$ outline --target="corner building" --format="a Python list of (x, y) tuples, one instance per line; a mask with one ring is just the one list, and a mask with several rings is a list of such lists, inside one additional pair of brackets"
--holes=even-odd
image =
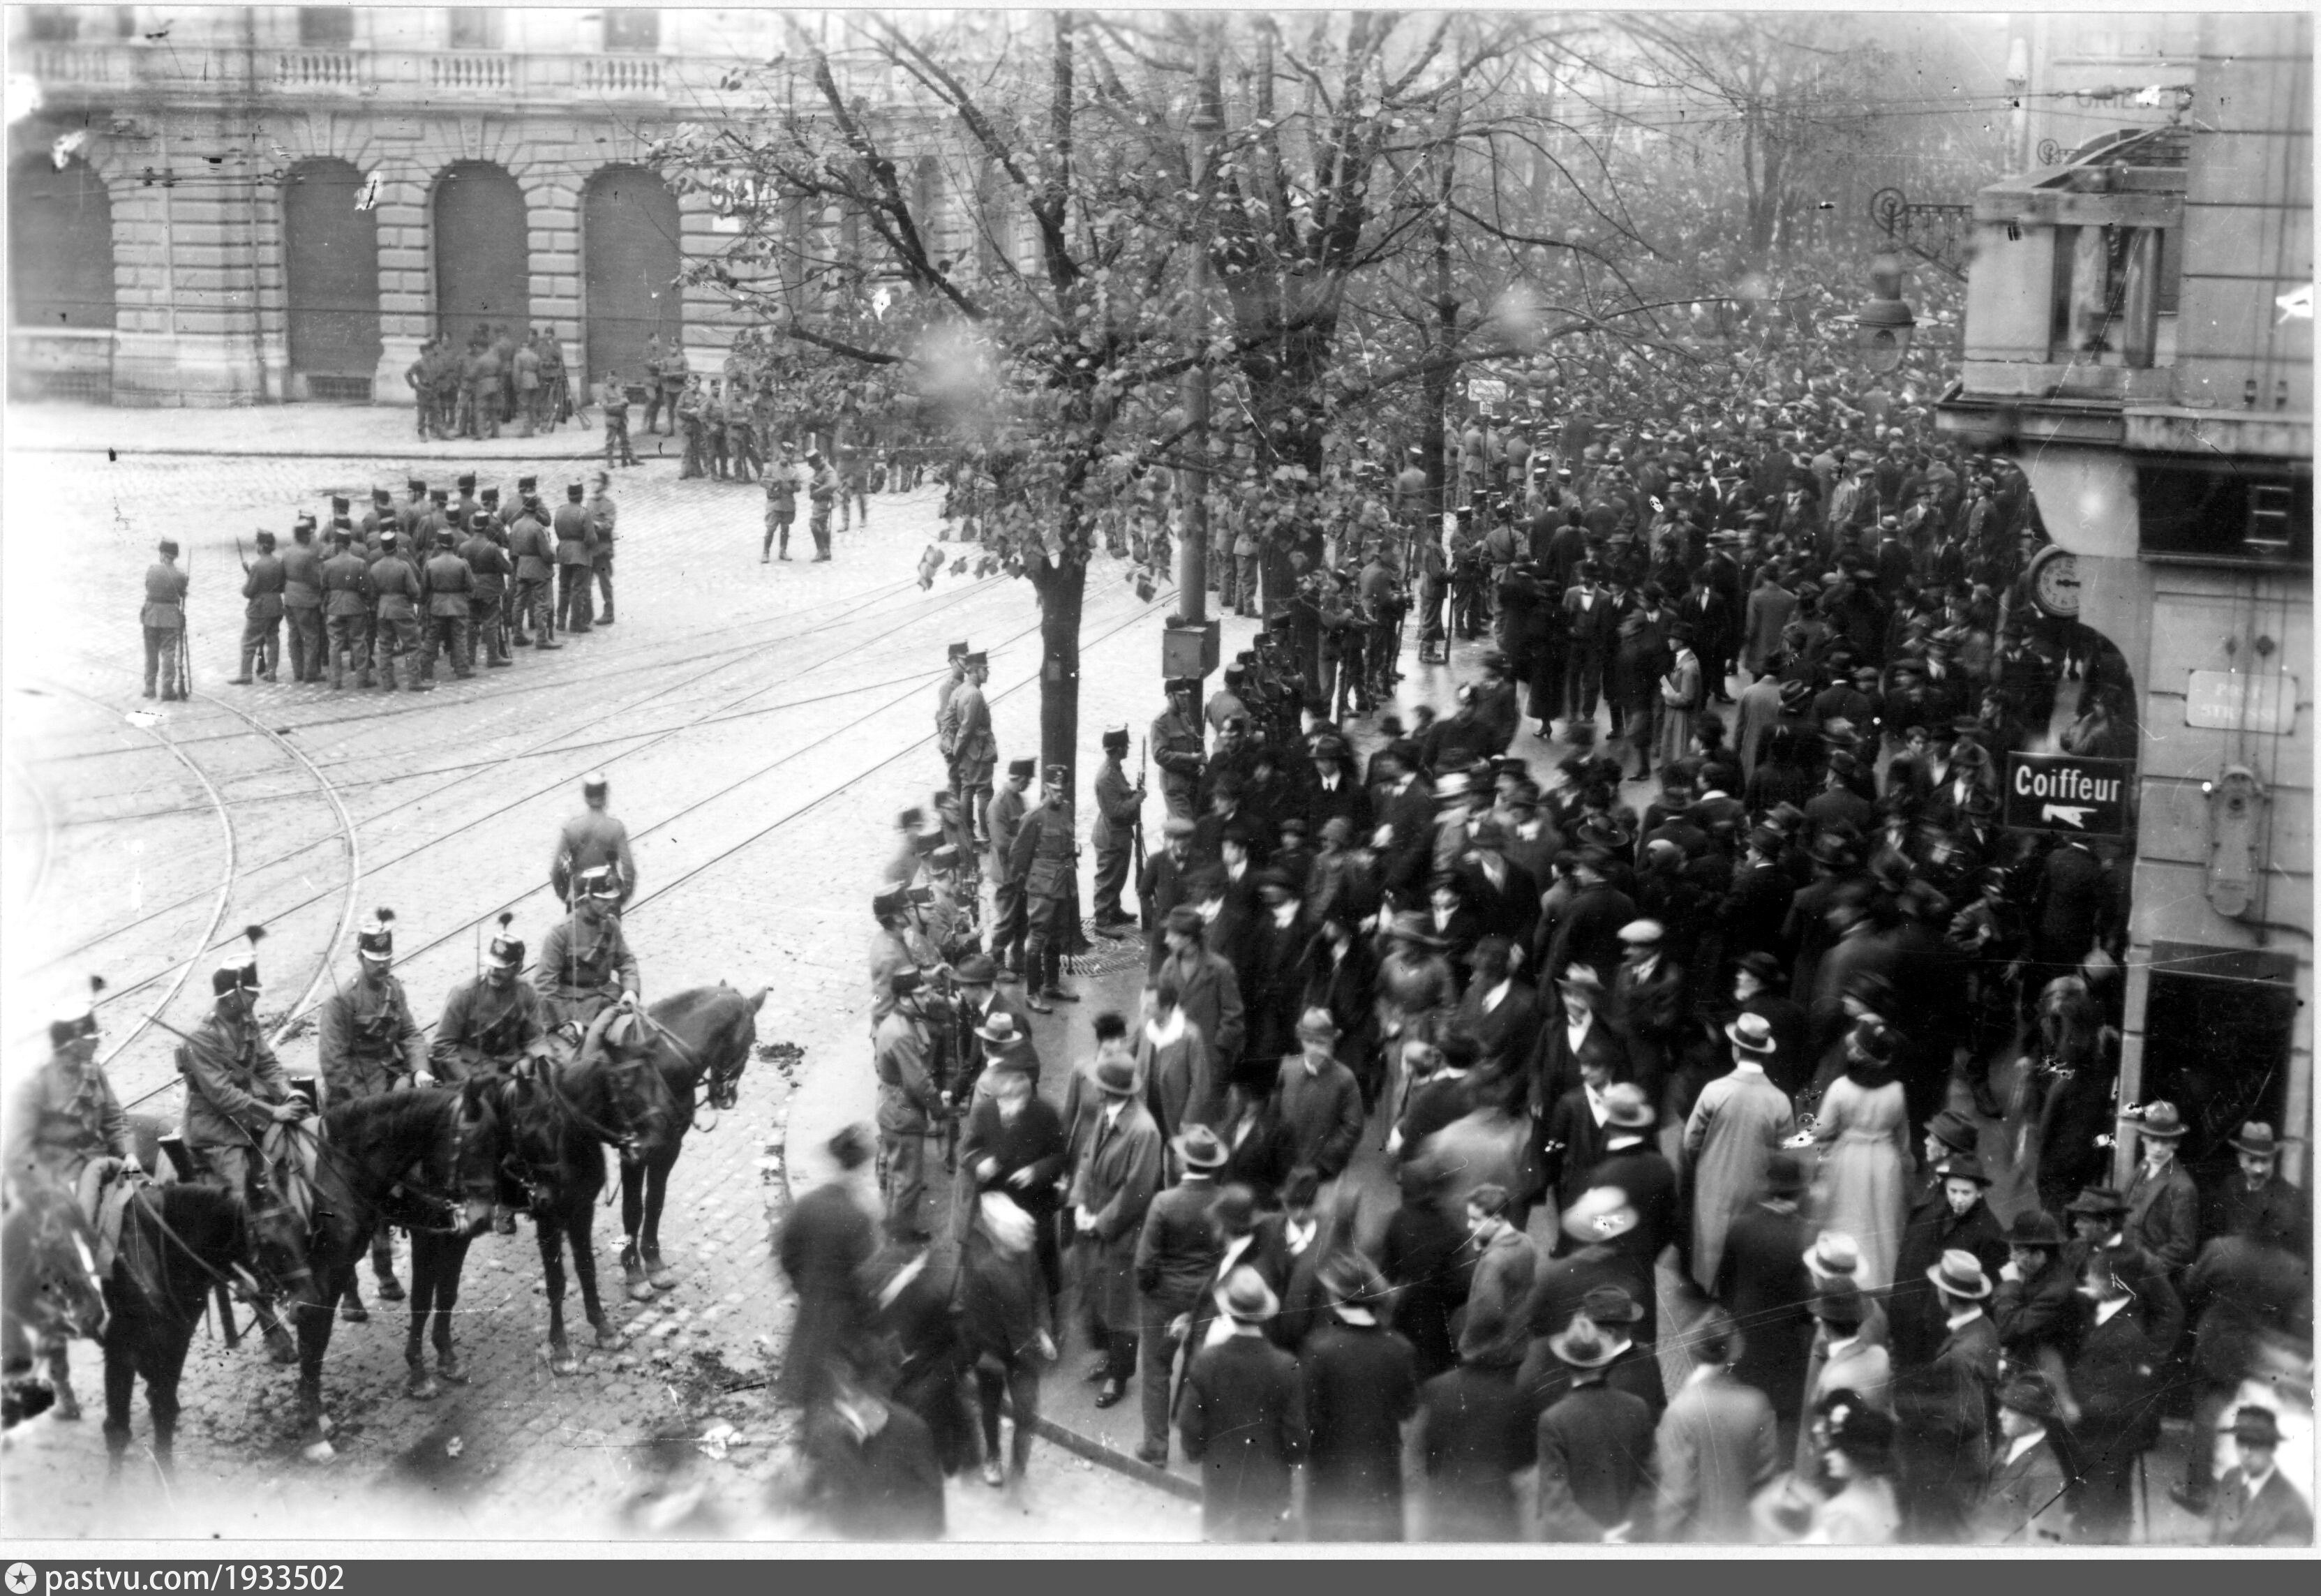
[[(1972, 447), (2008, 450), (2025, 470), (2062, 565), (2059, 594), (2077, 577), (2077, 620), (2117, 648), (2133, 675), (2138, 749), (2122, 852), (2133, 869), (2121, 1102), (2175, 1101), (2193, 1126), (2183, 1157), (2204, 1184), (2232, 1166), (2227, 1139), (2249, 1118), (2299, 1138), (2312, 1135), (2313, 852), (2313, 19), (2287, 14), (2200, 16), (2193, 102), (2172, 123), (2105, 134), (1978, 196), (1961, 382), (1942, 402), (1941, 424)], [(2283, 1174), (2309, 1183), (2311, 1146), (2300, 1142), (2283, 1155)], [(2123, 1177), (2137, 1154), (2125, 1126), (2115, 1154)]]

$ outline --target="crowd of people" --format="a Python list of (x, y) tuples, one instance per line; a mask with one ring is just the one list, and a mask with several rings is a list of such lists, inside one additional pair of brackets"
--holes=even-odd
[[(2118, 1543), (2137, 1533), (2134, 1482), (2171, 1414), (2191, 1421), (2176, 1499), (2221, 1545), (2308, 1544), (2310, 1507), (2275, 1463), (2285, 1412), (2244, 1393), (2269, 1376), (2310, 1390), (2310, 1209), (2268, 1124), (2227, 1127), (2235, 1165), (2200, 1185), (2176, 1159), (2189, 1127), (2175, 1103), (2118, 1099), (2126, 862), (2111, 841), (2001, 826), (1999, 780), (2018, 750), (2134, 757), (2135, 699), (2110, 644), (2033, 600), (2038, 512), (2017, 469), (1932, 435), (1925, 409), (1800, 372), (1756, 394), (1678, 396), (1612, 380), (1574, 394), (1552, 427), (1477, 421), (1459, 433), (1454, 515), (1442, 536), (1416, 456), (1351, 446), (1315, 488), (1246, 495), (1246, 515), (1303, 517), (1289, 587), (1214, 692), (1176, 680), (1145, 741), (1160, 773), (1160, 846), (1135, 868), (1136, 914), (1118, 906), (1145, 821), (1118, 726), (1096, 784), (1097, 932), (1150, 940), (1139, 1010), (1096, 1016), (1092, 1054), (1042, 1062), (1032, 1017), (1069, 1000), (1055, 959), (1079, 932), (1072, 801), (1062, 770), (998, 762), (976, 654), (959, 644), (938, 718), (952, 780), (901, 829), (873, 914), (871, 1000), (881, 1231), (861, 1215), (836, 1268), (791, 1260), (818, 1327), (789, 1354), (793, 1395), (819, 1413), (883, 1412), (928, 1445), (924, 1485), (975, 1464), (1001, 1484), (1000, 1414), (1031, 1415), (1053, 1349), (1085, 1330), (1098, 1406), (1140, 1402), (1144, 1462), (1197, 1461), (1212, 1537), (2007, 1544)], [(1447, 711), (1388, 706), (1409, 628), (1429, 660), (1489, 632)], [(1168, 536), (1167, 495), (1128, 496), (1125, 522)], [(1233, 512), (1212, 570), (1242, 581)], [(950, 1202), (932, 1159), (956, 1146)]]
[[(576, 479), (551, 513), (533, 475), (521, 476), (505, 501), (497, 486), (477, 489), (477, 474), (463, 471), (451, 489), (410, 477), (400, 505), (387, 486), (373, 488), (371, 504), (357, 520), (350, 497), (332, 495), (327, 529), (308, 511), (296, 515), (288, 546), (263, 529), (243, 559), (245, 616), (234, 686), (278, 681), (286, 629), (294, 682), (396, 691), (400, 661), (404, 691), (433, 691), (438, 661), (447, 658), (457, 679), (471, 679), (477, 667), (509, 668), (514, 648), (561, 649), (562, 641), (616, 623), (614, 580), (618, 513), (606, 474), (598, 473), (592, 492)], [(176, 540), (163, 539), (143, 580), (144, 698), (178, 700), (190, 691), (185, 605), (190, 584)]]
[(552, 432), (559, 424), (576, 419), (576, 406), (585, 406), (567, 371), (560, 341), (552, 324), (529, 328), (519, 342), (505, 323), (475, 324), (462, 348), (443, 335), (425, 340), (405, 378), (414, 397), (416, 433), (420, 439), (497, 439), (503, 426), (514, 426), (522, 438)]

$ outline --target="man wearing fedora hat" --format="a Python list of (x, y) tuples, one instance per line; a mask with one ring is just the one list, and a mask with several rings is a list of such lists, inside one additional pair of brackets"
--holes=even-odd
[(974, 1198), (987, 1192), (1001, 1192), (1030, 1216), (1037, 1226), (1034, 1251), (1047, 1290), (1051, 1317), (1063, 1281), (1055, 1222), (1061, 1205), (1055, 1188), (1069, 1158), (1069, 1142), (1060, 1116), (1036, 1090), (1036, 1073), (1021, 1053), (996, 1055), (984, 1070), (960, 1135), (958, 1155), (960, 1175), (956, 1220), (960, 1235), (972, 1220)]
[(1206, 925), (1199, 909), (1190, 903), (1180, 903), (1169, 911), (1161, 934), (1165, 954), (1152, 974), (1154, 982), (1174, 981), (1184, 1012), (1209, 1044), (1213, 1064), (1220, 1072), (1242, 1056), (1245, 1035), (1245, 1014), (1239, 976), (1229, 961), (1208, 948)]
[(2198, 1249), (2199, 1198), (2193, 1181), (2176, 1159), (2189, 1129), (2174, 1104), (2157, 1099), (2144, 1106), (2140, 1116), (2122, 1117), (2135, 1131), (2141, 1159), (2123, 1194), (2127, 1206), (2126, 1230), (2171, 1277), (2180, 1277), (2192, 1262)]
[(2124, 1197), (2113, 1188), (2100, 1186), (2085, 1189), (2065, 1208), (2073, 1235), (2065, 1250), (2064, 1264), (2075, 1280), (2081, 1280), (2088, 1260), (2100, 1253), (2136, 1304), (2137, 1316), (2156, 1350), (2163, 1356), (2171, 1354), (2181, 1336), (2186, 1318), (2180, 1295), (2166, 1272), (2125, 1230), (2127, 1209)]
[(1220, 1342), (1195, 1352), (1186, 1379), (1178, 1427), (1186, 1456), (1202, 1464), (1203, 1537), (1214, 1541), (1262, 1541), (1287, 1538), (1293, 1468), (1306, 1458), (1309, 1440), (1304, 1383), (1297, 1361), (1266, 1338), (1265, 1325), (1279, 1309), (1276, 1292), (1254, 1269), (1235, 1268), (1221, 1286), (1222, 1307), (1232, 1329)]
[(1968, 1540), (1984, 1546), (2054, 1545), (2071, 1539), (2065, 1500), (2069, 1477), (2055, 1444), (2062, 1434), (2061, 1411), (2050, 1382), (2034, 1371), (2016, 1372), (1999, 1384), (1995, 1395), (1998, 1430), (1990, 1469), (1969, 1527)]
[(1733, 1071), (1706, 1085), (1688, 1118), (1682, 1143), (1682, 1172), (1693, 1197), (1695, 1236), (1692, 1256), (1693, 1279), (1706, 1290), (1714, 1288), (1725, 1235), (1736, 1218), (1758, 1199), (1770, 1158), (1796, 1128), (1790, 1099), (1766, 1078), (1765, 1063), (1775, 1053), (1770, 1028), (1761, 1017), (1743, 1012), (1725, 1028), (1734, 1061)]
[(1310, 1438), (1306, 1509), (1306, 1538), (1315, 1541), (1397, 1541), (1403, 1537), (1402, 1427), (1415, 1413), (1417, 1391), (1415, 1355), (1409, 1342), (1382, 1322), (1391, 1290), (1379, 1271), (1361, 1253), (1340, 1247), (1323, 1259), (1316, 1282), (1328, 1311), (1306, 1337), (1299, 1357)]
[(1364, 1117), (1361, 1091), (1352, 1072), (1333, 1055), (1340, 1029), (1326, 1008), (1307, 1008), (1296, 1026), (1300, 1053), (1279, 1062), (1274, 1084), (1282, 1120), (1289, 1134), (1295, 1163), (1314, 1167), (1324, 1181), (1333, 1181), (1346, 1167), (1361, 1137)]
[(2002, 1268), (1989, 1309), (2007, 1363), (2013, 1367), (2032, 1367), (2045, 1374), (2056, 1391), (2067, 1418), (2076, 1418), (2076, 1407), (2070, 1395), (2067, 1365), (2079, 1340), (2080, 1313), (2073, 1278), (2062, 1258), (2065, 1237), (2053, 1217), (2034, 1207), (2017, 1215), (2005, 1232), (2010, 1258)]
[(2280, 1176), (2279, 1163), (2282, 1144), (2296, 1138), (2277, 1138), (2271, 1124), (2254, 1121), (2244, 1123), (2229, 1144), (2235, 1154), (2236, 1172), (2219, 1181), (2208, 1195), (2199, 1233), (2205, 1237), (2271, 1233), (2300, 1239), (2309, 1253), (2312, 1221), (2309, 1194)]
[(1713, 1286), (1713, 1297), (1747, 1332), (1745, 1346), (1734, 1365), (1735, 1377), (1767, 1395), (1780, 1426), (1783, 1455), (1788, 1455), (1797, 1435), (1817, 1324), (1809, 1310), (1816, 1290), (1805, 1260), (1815, 1241), (1815, 1230), (1798, 1209), (1807, 1186), (1804, 1168), (1796, 1154), (1783, 1149), (1768, 1161), (1763, 1192), (1758, 1203), (1734, 1221)]
[(2231, 1430), (2237, 1461), (2220, 1483), (2210, 1522), (2210, 1544), (2236, 1546), (2310, 1547), (2316, 1528), (2310, 1504), (2277, 1467), (2277, 1452), (2283, 1437), (2274, 1410), (2259, 1405), (2244, 1404), (2235, 1413)]
[(2169, 1490), (2171, 1499), (2189, 1511), (2206, 1517), (2213, 1501), (2219, 1426), (2224, 1423), (2244, 1381), (2269, 1373), (2270, 1350), (2284, 1338), (2306, 1338), (2302, 1322), (2313, 1291), (2309, 1233), (2289, 1236), (2273, 1228), (2246, 1234), (2219, 1236), (2207, 1242), (2185, 1282), (2184, 1300), (2198, 1319), (2189, 1355), (2194, 1385), (2191, 1441), (2187, 1452), (2184, 1480)]
[[(1632, 1083), (1616, 1083), (1606, 1090), (1603, 1153), (1588, 1178), (1589, 1186), (1615, 1188), (1624, 1192), (1639, 1217), (1636, 1227), (1615, 1244), (1648, 1279), (1664, 1250), (1672, 1245), (1684, 1245), (1686, 1227), (1674, 1167), (1659, 1149), (1652, 1135), (1653, 1114), (1641, 1090)], [(1651, 1320), (1651, 1302), (1647, 1300), (1647, 1321)]]
[(1944, 1337), (1929, 1364), (1898, 1370), (1892, 1389), (1902, 1443), (1899, 1463), (1901, 1506), (1913, 1539), (1949, 1542), (1962, 1537), (1988, 1471), (1989, 1409), (2000, 1366), (1998, 1336), (1985, 1309), (1995, 1290), (1979, 1258), (1970, 1251), (1948, 1250), (1925, 1272), (1943, 1313)]
[(1156, 1196), (1147, 1210), (1133, 1261), (1141, 1305), (1140, 1329), (1142, 1437), (1136, 1453), (1141, 1462), (1167, 1466), (1172, 1376), (1188, 1336), (1176, 1327), (1183, 1319), (1186, 1330), (1223, 1254), (1224, 1241), (1212, 1217), (1220, 1195), (1216, 1177), (1227, 1159), (1222, 1144), (1207, 1126), (1195, 1123), (1170, 1141), (1180, 1172), (1177, 1184)]
[(1068, 1199), (1084, 1292), (1090, 1313), (1091, 1339), (1105, 1356), (1105, 1378), (1097, 1400), (1100, 1408), (1120, 1401), (1136, 1368), (1140, 1314), (1135, 1275), (1135, 1254), (1148, 1208), (1161, 1185), (1164, 1145), (1160, 1132), (1139, 1098), (1135, 1065), (1124, 1051), (1099, 1061), (1093, 1074), (1103, 1105), (1075, 1128), (1081, 1141), (1073, 1148), (1073, 1175)]
[(1642, 1399), (1607, 1384), (1605, 1373), (1620, 1354), (1616, 1342), (1583, 1314), (1549, 1342), (1550, 1350), (1568, 1373), (1570, 1389), (1542, 1414), (1537, 1427), (1539, 1467), (1536, 1518), (1542, 1540), (1568, 1544), (1625, 1544), (1652, 1539), (1655, 1456), (1653, 1417)]
[(1894, 1284), (1888, 1303), (1896, 1366), (1909, 1371), (1935, 1357), (1943, 1342), (1945, 1309), (1927, 1272), (1954, 1250), (1976, 1256), (1986, 1276), (1995, 1276), (2008, 1260), (2003, 1230), (1986, 1200), (1990, 1181), (1979, 1159), (1967, 1153), (1949, 1154), (1935, 1163), (1932, 1176), (1936, 1189), (1933, 1199), (1912, 1208), (1897, 1257)]
[(2159, 1439), (2158, 1389), (2163, 1355), (2146, 1334), (2145, 1305), (2122, 1281), (2110, 1254), (2097, 1249), (2076, 1261), (2080, 1314), (2079, 1340), (2069, 1371), (2071, 1394), (2079, 1410), (2071, 1429), (2080, 1473), (2071, 1505), (2083, 1539), (2117, 1545), (2129, 1537), (2134, 1519), (2134, 1475), (2142, 1454)]

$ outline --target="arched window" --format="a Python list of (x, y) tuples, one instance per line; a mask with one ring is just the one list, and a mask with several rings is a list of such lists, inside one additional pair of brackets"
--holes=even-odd
[(513, 336), (522, 337), (530, 317), (528, 210), (521, 187), (508, 172), (492, 162), (472, 161), (452, 165), (437, 181), (432, 205), (435, 300), (439, 330), (456, 343), (464, 343), (479, 324), (506, 324)]
[(115, 290), (113, 225), (109, 197), (102, 179), (85, 162), (72, 158), (60, 169), (47, 154), (36, 154), (20, 161), (12, 172), (8, 188), (9, 218), (10, 317), (12, 325), (27, 329), (111, 331), (114, 328)]
[(367, 401), (381, 352), (377, 213), (357, 205), (366, 178), (344, 160), (319, 159), (299, 162), (287, 176), (282, 188), (282, 223), (287, 297), (288, 353), (294, 381), (302, 378), (306, 397)]

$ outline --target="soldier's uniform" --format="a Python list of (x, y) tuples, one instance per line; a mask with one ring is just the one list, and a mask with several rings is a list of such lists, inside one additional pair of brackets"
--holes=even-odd
[(704, 461), (711, 479), (724, 481), (728, 476), (727, 411), (721, 387), (713, 384), (703, 400), (700, 421), (704, 431)]
[(682, 438), (683, 451), (680, 479), (691, 479), (705, 476), (704, 448), (704, 420), (705, 397), (697, 385), (688, 382), (675, 405), (676, 423)]
[(960, 804), (963, 816), (989, 834), (988, 814), (997, 753), (988, 703), (972, 673), (987, 665), (987, 655), (977, 652), (964, 657), (969, 675), (955, 691), (947, 708), (954, 719), (955, 732), (948, 755), (952, 789)]
[[(144, 579), (144, 601), (140, 613), (145, 651), (144, 697), (155, 697), (157, 675), (163, 700), (183, 699), (190, 685), (180, 679), (180, 648), (184, 625), (184, 605), (189, 584), (187, 575), (175, 565), (173, 558), (165, 558), (148, 568)], [(175, 544), (169, 544), (169, 554), (175, 556)]]
[(1069, 907), (1075, 894), (1078, 846), (1069, 794), (1057, 790), (1067, 778), (1065, 766), (1049, 766), (1044, 784), (1049, 790), (1039, 807), (1027, 815), (1011, 852), (1010, 872), (1022, 880), (1029, 931), (1024, 966), (1024, 983), (1033, 993), (1048, 998), (1064, 996), (1060, 983), (1060, 958), (1076, 928), (1069, 922)]
[(317, 1014), (318, 1061), (326, 1106), (362, 1100), (395, 1088), (413, 1086), (414, 1077), (427, 1071), (427, 1049), (423, 1035), (413, 1017), (403, 983), (385, 967), (392, 953), (392, 915), (384, 912), (366, 922), (358, 934), (358, 950), (366, 965), (363, 975), (338, 989), (322, 1005)]
[(797, 486), (794, 470), (786, 459), (776, 461), (770, 469), (762, 470), (762, 480), (767, 501), (765, 538), (760, 561), (765, 563), (770, 557), (778, 536), (779, 541), (779, 558), (787, 561), (789, 534), (795, 519)]
[(649, 435), (659, 433), (659, 421), (664, 405), (662, 378), (663, 357), (659, 339), (657, 334), (648, 336), (642, 370), (646, 397), (642, 424)]
[(420, 640), (419, 605), (425, 593), (419, 573), (397, 552), (399, 541), (394, 534), (382, 533), (382, 552), (370, 568), (369, 579), (374, 600), (378, 636), (376, 667), (381, 690), (396, 690), (396, 659), (404, 657), (410, 679), (406, 689), (414, 692), (434, 690), (432, 682), (423, 679), (419, 652)]
[(735, 480), (749, 480), (754, 476), (763, 476), (764, 466), (760, 452), (761, 442), (756, 433), (751, 407), (740, 394), (729, 391), (725, 404), (726, 424), (731, 474)]
[(1090, 841), (1097, 857), (1093, 915), (1098, 931), (1137, 923), (1121, 908), (1121, 895), (1128, 876), (1134, 838), (1141, 826), (1142, 789), (1131, 784), (1122, 766), (1128, 743), (1125, 725), (1106, 730), (1101, 742), (1106, 758), (1094, 783), (1097, 811), (1091, 826)]
[(418, 357), (407, 367), (405, 374), (406, 384), (414, 393), (417, 437), (423, 442), (432, 435), (434, 424), (434, 402), (432, 388), (432, 369), (435, 346), (432, 339), (423, 342)]
[(373, 502), (359, 524), (367, 543), (375, 543), (378, 533), (382, 526), (393, 526), (399, 531), (405, 530), (400, 515), (392, 502), (390, 490), (382, 488), (373, 489)]
[(506, 1072), (517, 1067), (546, 1035), (547, 1015), (538, 990), (520, 979), (525, 944), (506, 935), (512, 915), (502, 913), (500, 929), (489, 946), (490, 971), (455, 986), (447, 1000), (429, 1053), (430, 1071), (440, 1082), (456, 1083), (476, 1077)]
[(341, 543), (336, 552), (320, 565), (319, 575), (323, 598), (323, 621), (327, 629), (330, 679), (333, 690), (344, 687), (344, 670), (350, 661), (359, 673), (359, 685), (366, 689), (373, 685), (373, 662), (367, 639), (367, 621), (371, 609), (370, 566), (346, 543)]
[(1167, 685), (1170, 706), (1152, 721), (1149, 737), (1154, 763), (1160, 767), (1162, 796), (1170, 816), (1189, 820), (1195, 818), (1206, 744), (1199, 720), (1189, 707), (1191, 696), (1198, 694), (1199, 682), (1193, 679), (1172, 679)]
[(575, 636), (592, 630), (591, 558), (588, 513), (582, 502), (583, 488), (576, 482), (568, 486), (568, 502), (555, 512), (554, 529), (556, 541), (555, 558), (559, 570), (559, 590), (556, 611), (559, 625)]
[(43, 1063), (17, 1081), (8, 1099), (5, 1145), (0, 1145), (0, 1168), (14, 1169), (28, 1160), (71, 1189), (93, 1160), (112, 1156), (130, 1164), (137, 1163), (133, 1131), (103, 1067), (93, 1056), (98, 1032), (92, 990), (90, 1005), (79, 1015), (50, 1023), (51, 1054)]
[(241, 643), (240, 673), (230, 680), (236, 685), (250, 685), (255, 679), (277, 681), (286, 582), (281, 561), (275, 555), (272, 534), (260, 534), (256, 556), (247, 565), (242, 594), (246, 600), (245, 626)]
[(895, 1004), (878, 1022), (874, 1035), (874, 1067), (878, 1081), (876, 1116), (880, 1145), (880, 1184), (886, 1199), (886, 1224), (890, 1237), (901, 1242), (918, 1242), (928, 1236), (921, 1214), (925, 1193), (927, 1144), (949, 1108), (933, 1081), (934, 1042), (929, 1026), (911, 999), (920, 987), (917, 971), (906, 969), (890, 976), (888, 989)]
[[(604, 867), (612, 867), (617, 884), (616, 907), (624, 907), (634, 891), (637, 877), (625, 825), (592, 801), (591, 806), (566, 822), (560, 831), (551, 865), (550, 882), (560, 903), (570, 906), (574, 881)], [(593, 799), (606, 789), (603, 775), (595, 775), (584, 781), (584, 795)]]
[(806, 462), (811, 474), (808, 488), (810, 506), (810, 528), (816, 548), (815, 561), (828, 561), (831, 558), (831, 536), (830, 524), (833, 504), (840, 491), (838, 476), (816, 451), (808, 454)]
[(240, 1197), (247, 1188), (254, 1143), (263, 1147), (275, 1132), (271, 1107), (291, 1100), (289, 1080), (255, 1019), (253, 1006), (261, 989), (254, 953), (222, 965), (213, 975), (214, 998), (238, 997), (234, 1005), (215, 1007), (177, 1049), (177, 1063), (187, 1082), (183, 1137), (188, 1152), (204, 1179)]
[(608, 375), (599, 390), (604, 419), (605, 465), (609, 469), (620, 465), (633, 466), (640, 463), (633, 450), (629, 424), (629, 402), (626, 392), (615, 378)]
[(617, 537), (617, 506), (610, 497), (606, 484), (599, 483), (587, 506), (590, 529), (590, 558), (602, 608), (594, 624), (605, 626), (614, 624), (614, 546)]
[[(364, 1100), (396, 1089), (409, 1090), (427, 1069), (427, 1047), (412, 1015), (402, 982), (391, 971), (393, 912), (381, 908), (358, 929), (358, 953), (363, 973), (325, 1000), (317, 1014), (318, 1059), (325, 1108)], [(381, 1297), (393, 1301), (403, 1294), (393, 1276), (392, 1230), (382, 1218), (371, 1236), (371, 1263)], [(359, 1293), (350, 1282), (345, 1300), (350, 1318), (364, 1314)]]
[(1010, 869), (1014, 847), (1026, 814), (1025, 798), (1014, 778), (1030, 778), (1035, 768), (1035, 761), (1019, 758), (1008, 766), (1009, 780), (998, 788), (990, 801), (988, 820), (994, 894), (991, 954), (999, 962), (1020, 971), (1027, 926), (1027, 917), (1021, 875)]
[(546, 936), (533, 980), (543, 999), (549, 1024), (572, 1020), (587, 1025), (608, 1005), (639, 992), (639, 969), (625, 940), (615, 902), (619, 891), (609, 869), (601, 867), (576, 877), (575, 893), (591, 897), (595, 908), (575, 910), (558, 921)]
[[(427, 512), (430, 500), (428, 487), (424, 480), (416, 478), (406, 480), (408, 497), (405, 503), (396, 508), (396, 529), (405, 537), (414, 536)], [(367, 534), (366, 542), (372, 541), (372, 534)]]
[(542, 509), (536, 497), (526, 497), (523, 513), (510, 528), (510, 551), (514, 559), (516, 585), (514, 615), (514, 645), (534, 646), (534, 637), (525, 634), (528, 622), (537, 634), (537, 646), (544, 650), (562, 647), (553, 638), (555, 553)]
[(471, 410), (469, 436), (496, 439), (499, 435), (502, 415), (504, 371), (502, 357), (495, 347), (487, 345), (477, 350), (466, 367)]
[(313, 543), (314, 522), (303, 515), (294, 530), (292, 545), (280, 556), (284, 580), (283, 596), (295, 682), (320, 681), (323, 673), (324, 643), (323, 615), (322, 560)]
[(473, 587), (472, 573), (446, 533), (436, 541), (422, 569), (426, 601), (419, 668), (423, 680), (433, 682), (438, 655), (448, 651), (456, 678), (465, 680), (473, 675), (468, 625)]
[(469, 617), (471, 654), (481, 653), (489, 667), (505, 667), (512, 663), (508, 643), (506, 596), (514, 567), (507, 550), (491, 535), (492, 515), (480, 512), (474, 529), (458, 552), (470, 572)]

